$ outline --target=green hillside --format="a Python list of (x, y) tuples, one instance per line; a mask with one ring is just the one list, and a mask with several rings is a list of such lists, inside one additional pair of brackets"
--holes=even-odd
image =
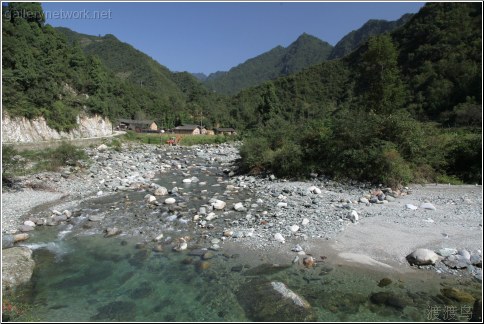
[(347, 34), (336, 44), (328, 58), (330, 60), (344, 57), (364, 43), (372, 36), (380, 35), (387, 32), (391, 32), (407, 23), (413, 15), (411, 14), (405, 14), (399, 19), (395, 21), (378, 20), (372, 19), (365, 23), (362, 27)]
[(385, 34), (373, 37), (350, 55), (340, 60), (328, 61), (291, 76), (267, 82), (260, 86), (243, 91), (233, 98), (232, 113), (250, 133), (241, 150), (243, 168), (254, 172), (273, 172), (281, 176), (303, 176), (313, 172), (319, 172), (339, 178), (348, 178), (395, 186), (413, 181), (481, 182), (482, 167), (481, 103), (481, 22), (482, 16), (481, 5), (477, 3), (429, 3), (402, 28), (389, 35)]
[(231, 95), (235, 94), (241, 90), (249, 87), (258, 85), (268, 80), (271, 80), (297, 72), (312, 65), (320, 63), (326, 60), (332, 49), (331, 45), (307, 34), (302, 34), (298, 39), (286, 48), (279, 46), (254, 58), (250, 59), (227, 72), (219, 72), (212, 74), (205, 80), (204, 84), (209, 88), (219, 93)]
[(169, 127), (184, 122), (197, 122), (202, 113), (205, 117), (204, 121), (207, 126), (220, 125), (231, 125), (226, 113), (224, 99), (218, 95), (210, 92), (192, 75), (188, 73), (174, 73), (148, 56), (128, 44), (121, 42), (113, 35), (107, 35), (100, 37), (77, 33), (66, 28), (56, 28), (66, 36), (71, 43), (79, 45), (87, 54), (99, 57), (103, 64), (120, 79), (124, 80), (132, 86), (149, 92), (149, 96), (156, 100), (158, 104), (166, 109), (155, 111), (146, 107), (142, 110), (141, 115), (146, 114), (150, 117), (160, 121), (164, 125)]
[[(37, 19), (25, 19), (20, 15), (11, 15), (10, 20), (3, 14), (2, 47), (3, 110), (12, 115), (32, 118), (44, 116), (49, 126), (58, 130), (68, 131), (76, 126), (76, 117), (81, 113), (91, 114), (96, 113), (108, 117), (114, 122), (120, 118), (151, 118), (165, 127), (171, 127), (176, 124), (197, 121), (202, 113), (206, 126), (219, 125), (231, 126), (223, 98), (208, 91), (191, 74), (180, 77), (141, 52), (109, 35), (101, 37), (79, 34), (65, 28), (54, 28), (45, 24), (41, 17)], [(18, 11), (27, 10), (41, 12), (41, 5), (37, 3), (10, 3), (3, 6), (2, 10)]]

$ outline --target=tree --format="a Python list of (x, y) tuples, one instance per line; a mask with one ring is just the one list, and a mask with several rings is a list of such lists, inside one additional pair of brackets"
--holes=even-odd
[(386, 34), (370, 38), (367, 51), (362, 56), (363, 61), (360, 70), (360, 78), (357, 91), (362, 91), (363, 105), (370, 111), (377, 113), (388, 114), (394, 110), (400, 108), (403, 104), (405, 93), (403, 84), (400, 77), (400, 73), (397, 64), (398, 52), (394, 45), (390, 36)]

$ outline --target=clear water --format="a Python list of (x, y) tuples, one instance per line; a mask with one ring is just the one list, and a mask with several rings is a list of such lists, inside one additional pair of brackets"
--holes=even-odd
[[(446, 305), (453, 305), (458, 309), (467, 304), (439, 298), (440, 289), (447, 286), (458, 287), (477, 296), (480, 292), (480, 285), (475, 282), (458, 282), (454, 279), (442, 280), (427, 272), (417, 276), (385, 275), (393, 280), (388, 287), (379, 287), (378, 282), (385, 274), (342, 267), (323, 263), (311, 269), (293, 265), (279, 271), (258, 271), (259, 266), (240, 263), (237, 258), (217, 252), (212, 260), (202, 261), (200, 257), (171, 251), (155, 252), (149, 248), (136, 246), (137, 241), (120, 237), (107, 239), (100, 236), (81, 236), (67, 237), (47, 244), (30, 243), (37, 264), (31, 286), (24, 291), (24, 299), (32, 305), (32, 313), (23, 316), (38, 321), (251, 321), (254, 315), (245, 311), (239, 300), (241, 290), (250, 289), (251, 280), (259, 278), (284, 282), (288, 287), (308, 300), (318, 321), (425, 321), (430, 319), (429, 306), (436, 306), (443, 310)], [(378, 305), (370, 301), (370, 294), (378, 292), (392, 292), (402, 304)], [(249, 302), (258, 303), (255, 298)]]

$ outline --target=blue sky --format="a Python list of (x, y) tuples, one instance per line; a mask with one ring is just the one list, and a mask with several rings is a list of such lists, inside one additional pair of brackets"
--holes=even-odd
[[(224, 71), (279, 45), (286, 47), (304, 32), (317, 37), (334, 45), (346, 34), (360, 27), (370, 19), (396, 20), (405, 13), (416, 13), (425, 4), (421, 2), (366, 2), (360, 3), (340, 2), (298, 3), (294, 2), (264, 3), (136, 3), (132, 2), (128, 3), (73, 3), (51, 2), (42, 4), (44, 11), (50, 12), (46, 22), (52, 25), (67, 27), (81, 33), (96, 35), (114, 34), (117, 38), (132, 45), (153, 58), (173, 71), (203, 72), (207, 74), (221, 70)], [(58, 15), (81, 15), (73, 11), (81, 11), (90, 13), (104, 11), (104, 16), (111, 19), (60, 19)]]

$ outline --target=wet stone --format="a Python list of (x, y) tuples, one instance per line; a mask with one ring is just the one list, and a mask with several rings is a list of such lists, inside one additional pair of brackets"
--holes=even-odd
[(392, 280), (388, 278), (384, 278), (380, 280), (378, 284), (378, 287), (385, 287), (391, 284), (392, 282)]

